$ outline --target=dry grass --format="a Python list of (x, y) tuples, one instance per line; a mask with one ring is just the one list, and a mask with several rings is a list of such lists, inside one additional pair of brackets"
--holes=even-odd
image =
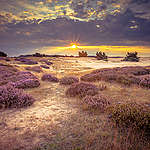
[[(28, 108), (14, 109), (0, 110), (0, 150), (62, 150), (134, 150), (150, 150), (149, 140), (144, 137), (142, 133), (138, 133), (131, 130), (133, 129), (128, 129), (116, 128), (108, 117), (107, 113), (88, 111), (83, 110), (78, 98), (69, 98), (65, 96), (65, 92), (68, 87), (62, 86), (58, 83), (50, 83), (41, 81), (41, 86), (37, 88), (24, 90), (29, 94), (33, 96), (36, 100), (34, 104)], [(101, 87), (101, 85), (105, 85), (107, 88), (101, 91), (103, 95), (105, 95), (110, 98), (112, 104), (132, 102), (137, 102), (141, 104), (150, 105), (150, 94), (149, 90), (134, 85), (129, 87), (121, 85), (117, 83), (110, 83), (102, 81), (93, 83), (98, 86), (96, 87)], [(50, 69), (43, 69), (43, 73), (33, 73), (40, 79), (43, 74), (52, 74), (59, 78), (66, 76), (74, 76), (79, 77), (83, 75), (91, 72), (95, 68), (90, 68), (85, 65), (84, 67), (78, 63), (82, 60), (89, 62), (95, 60), (86, 58), (44, 58), (49, 60), (54, 63), (50, 67)], [(12, 65), (17, 65), (18, 70), (24, 71), (27, 65), (23, 65), (17, 64), (13, 61), (9, 62), (6, 62)], [(38, 66), (39, 65), (43, 64), (39, 62), (39, 58), (28, 58), (38, 61)]]

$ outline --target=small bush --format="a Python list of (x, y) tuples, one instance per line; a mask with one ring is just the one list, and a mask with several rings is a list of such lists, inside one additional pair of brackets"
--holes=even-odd
[(19, 57), (15, 59), (15, 61), (19, 61), (24, 64), (31, 65), (38, 64), (38, 62), (33, 60)]
[(109, 98), (107, 98), (104, 96), (100, 94), (93, 96), (87, 96), (82, 100), (82, 104), (85, 104), (89, 107), (87, 108), (98, 108), (101, 110), (99, 111), (104, 111), (106, 108), (110, 103), (108, 99)]
[(119, 75), (117, 79), (116, 80), (117, 82), (125, 85), (129, 85), (130, 86), (132, 84), (139, 84), (140, 83), (140, 79), (133, 75)]
[(125, 104), (117, 104), (113, 106), (111, 106), (108, 110), (110, 114), (112, 119), (116, 124), (116, 125), (120, 126), (131, 127), (131, 126), (135, 128), (140, 129), (149, 130), (150, 132), (150, 110), (145, 106), (140, 105), (136, 103), (129, 103)]
[(29, 95), (24, 93), (23, 90), (19, 89), (16, 88), (8, 84), (8, 85), (1, 86), (0, 89), (0, 106), (4, 107), (5, 108), (17, 108), (24, 107), (32, 105), (35, 100)]
[(39, 73), (43, 71), (42, 70), (40, 66), (36, 66), (32, 67), (27, 67), (24, 69), (31, 71)]
[(26, 71), (20, 71), (22, 72), (17, 72), (16, 76), (17, 80), (23, 80), (30, 79), (37, 80), (38, 79), (35, 75), (30, 72)]
[(96, 74), (92, 73), (94, 74), (91, 73), (89, 74), (87, 74), (83, 76), (81, 76), (80, 80), (86, 82), (91, 82), (100, 81), (102, 79), (100, 75), (98, 74), (100, 73), (94, 73)]
[(52, 65), (53, 63), (48, 60), (44, 59), (43, 59), (39, 61), (42, 62), (43, 62), (47, 65)]
[(45, 69), (49, 69), (50, 67), (45, 65), (41, 65), (39, 66)]
[(41, 79), (43, 81), (55, 82), (59, 82), (59, 79), (56, 77), (50, 74), (44, 74)]
[(108, 68), (100, 69), (96, 70), (89, 74), (87, 74), (81, 77), (80, 79), (83, 81), (87, 82), (91, 82), (103, 80), (109, 82), (115, 81), (119, 83), (121, 83), (125, 85), (138, 84), (140, 83), (140, 79), (139, 76), (145, 74), (143, 75), (148, 74), (149, 74), (150, 71), (147, 69), (143, 67), (137, 66), (135, 67), (125, 67), (119, 68), (121, 67), (112, 68)]
[(9, 83), (15, 87), (20, 88), (30, 88), (37, 87), (41, 84), (40, 83), (37, 77), (32, 74), (33, 73), (27, 72), (8, 72), (7, 70), (5, 71), (0, 73), (0, 78), (2, 75), (2, 78), (0, 80), (0, 85), (3, 85)]
[(125, 66), (127, 67), (123, 67), (118, 70), (118, 72), (125, 74), (130, 74), (138, 76), (141, 75), (145, 75), (150, 73), (149, 69), (144, 68), (146, 67), (138, 66)]
[(142, 76), (140, 79), (140, 83), (139, 84), (140, 86), (150, 88), (150, 75), (145, 75), (147, 76)]
[(18, 71), (17, 69), (9, 65), (0, 64), (0, 85), (3, 85), (8, 83), (9, 82), (9, 78), (13, 76), (15, 76)]
[(38, 79), (25, 79), (27, 80), (22, 80), (15, 82), (9, 83), (16, 88), (23, 88), (21, 89), (29, 88), (33, 88), (41, 86), (40, 85), (40, 83)]
[(71, 85), (71, 84), (79, 82), (79, 79), (75, 77), (62, 77), (64, 78), (60, 79), (60, 84), (67, 85)]
[(66, 94), (68, 96), (73, 97), (77, 96), (81, 98), (82, 98), (88, 95), (94, 96), (94, 95), (98, 94), (98, 89), (95, 85), (88, 83), (80, 82), (82, 83), (76, 83), (71, 85), (69, 89), (67, 89)]
[(100, 73), (99, 75), (101, 76), (102, 80), (109, 82), (116, 81), (119, 75), (120, 74), (118, 74), (115, 72), (107, 72), (105, 73)]

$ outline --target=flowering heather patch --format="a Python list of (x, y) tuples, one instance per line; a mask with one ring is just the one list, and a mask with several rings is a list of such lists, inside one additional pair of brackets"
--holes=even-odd
[(71, 85), (71, 84), (79, 82), (79, 79), (76, 77), (62, 77), (64, 78), (60, 79), (60, 84), (67, 85)]
[(106, 68), (98, 69), (92, 72), (92, 74), (101, 73), (105, 73), (114, 72), (123, 74), (127, 74), (140, 75), (150, 74), (150, 70), (144, 67), (140, 66), (125, 66), (127, 67), (122, 67), (110, 68)]
[(6, 108), (17, 108), (24, 107), (32, 105), (35, 100), (33, 99), (35, 98), (31, 98), (33, 97), (29, 95), (24, 93), (23, 90), (19, 89), (16, 88), (8, 84), (7, 85), (1, 86), (0, 89), (0, 106)]
[(130, 74), (138, 76), (141, 75), (145, 75), (150, 73), (150, 70), (145, 68), (146, 67), (138, 66), (126, 66), (128, 67), (124, 67), (120, 68), (118, 72), (125, 74)]
[(9, 78), (8, 78), (11, 83), (11, 85), (12, 85), (17, 88), (32, 88), (40, 86), (40, 83), (37, 77), (31, 73), (29, 72), (17, 72), (16, 75)]
[(23, 58), (19, 57), (21, 58), (16, 58), (15, 61), (19, 61), (24, 64), (31, 65), (38, 64), (38, 62), (30, 59)]
[(0, 60), (11, 61), (10, 58), (6, 57), (0, 57)]
[(102, 73), (99, 73), (99, 76), (101, 76), (102, 80), (110, 82), (112, 81), (116, 81), (119, 75), (120, 74), (118, 74), (115, 72), (106, 72)]
[(42, 70), (40, 66), (36, 66), (32, 67), (27, 67), (24, 69), (31, 71), (39, 73), (43, 71)]
[(50, 74), (44, 74), (41, 79), (43, 81), (55, 82), (59, 82), (59, 79), (56, 77)]
[(91, 72), (92, 74), (101, 73), (113, 71), (117, 71), (121, 68), (119, 67), (115, 67), (117, 68), (107, 68), (97, 69)]
[(140, 79), (140, 83), (139, 84), (140, 86), (150, 88), (150, 75), (143, 75), (145, 76), (141, 76)]
[(109, 98), (107, 98), (104, 96), (100, 94), (98, 94), (94, 96), (86, 96), (84, 99), (83, 97), (82, 104), (86, 104), (88, 107), (89, 108), (100, 108), (101, 112), (102, 110), (103, 112), (110, 103), (108, 99)]
[[(83, 80), (81, 81), (90, 82), (98, 81), (102, 80), (110, 82), (115, 81), (119, 83), (121, 83), (125, 85), (138, 84), (139, 84), (141, 79), (139, 77), (142, 75), (149, 74), (150, 72), (150, 70), (145, 68), (145, 67), (138, 66), (134, 67), (130, 66), (132, 67), (125, 67), (119, 68), (121, 67), (111, 68), (110, 69), (108, 68), (100, 69), (96, 70), (89, 74), (87, 74), (83, 76), (79, 79)], [(147, 80), (143, 80), (143, 86), (145, 83), (146, 87), (149, 83), (147, 83)]]
[(107, 81), (112, 81), (117, 79), (118, 75), (117, 73), (113, 72), (102, 72), (104, 73), (100, 72), (98, 73), (94, 73), (96, 74), (90, 73), (92, 74), (87, 74), (81, 77), (80, 79), (85, 82), (93, 82), (102, 80)]
[(139, 84), (140, 82), (140, 78), (137, 77), (133, 75), (119, 75), (117, 79), (116, 80), (117, 82), (125, 85), (129, 85), (130, 86), (132, 84)]
[(16, 88), (23, 88), (21, 89), (29, 88), (33, 88), (41, 86), (40, 85), (40, 83), (38, 79), (24, 79), (26, 80), (22, 80), (15, 82), (11, 82), (10, 84)]
[(67, 88), (66, 95), (71, 97), (80, 96), (78, 97), (82, 98), (88, 95), (94, 96), (94, 95), (98, 94), (98, 90), (97, 86), (94, 85), (89, 83), (79, 82), (81, 83), (76, 83), (71, 85), (69, 89), (68, 90)]
[(10, 65), (8, 65), (0, 64), (0, 85), (7, 84), (9, 80), (8, 78), (14, 75), (15, 75), (18, 70)]
[(27, 72), (18, 72), (20, 71), (11, 73), (10, 74), (7, 70), (8, 68), (7, 67), (5, 72), (3, 69), (4, 72), (1, 72), (0, 75), (1, 79), (0, 77), (0, 85), (3, 85), (9, 83), (15, 87), (20, 88), (30, 88), (37, 87), (41, 84), (40, 83), (37, 77), (32, 74), (33, 73)]
[(0, 57), (0, 60), (5, 60), (5, 58), (4, 57)]
[(91, 74), (87, 74), (85, 75), (80, 77), (80, 80), (86, 82), (91, 82), (100, 81), (102, 79), (100, 75), (98, 74), (100, 73), (94, 73), (96, 74), (92, 73), (89, 73)]
[(39, 66), (45, 69), (49, 69), (50, 67), (45, 65), (41, 65)]
[(134, 128), (147, 130), (150, 131), (150, 109), (148, 107), (135, 103), (128, 103), (126, 104), (118, 104), (111, 106), (108, 108), (108, 112), (110, 113), (112, 119), (116, 124), (116, 125), (129, 127), (133, 126)]
[(45, 59), (41, 59), (43, 60), (40, 60), (40, 62), (43, 62), (48, 65), (52, 65), (53, 63)]

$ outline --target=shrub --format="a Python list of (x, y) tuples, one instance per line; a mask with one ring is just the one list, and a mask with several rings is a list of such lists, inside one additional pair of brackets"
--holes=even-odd
[(41, 65), (39, 66), (45, 69), (49, 69), (49, 66), (43, 65)]
[(100, 73), (109, 72), (113, 70), (117, 71), (117, 70), (121, 68), (117, 67), (115, 68), (105, 68), (97, 69), (91, 72), (93, 74)]
[(9, 78), (15, 75), (17, 75), (15, 74), (19, 71), (17, 69), (9, 65), (0, 64), (0, 85), (7, 84), (9, 82)]
[(140, 78), (140, 83), (139, 84), (140, 86), (150, 88), (150, 75), (146, 75), (141, 77)]
[(150, 110), (145, 106), (140, 105), (136, 103), (129, 103), (125, 104), (117, 104), (113, 106), (111, 106), (108, 110), (110, 114), (112, 119), (116, 124), (116, 125), (120, 126), (131, 127), (131, 126), (135, 128), (140, 129), (149, 130), (150, 132)]
[[(149, 74), (150, 71), (147, 69), (143, 67), (138, 66), (134, 67), (130, 66), (132, 67), (126, 67), (118, 68), (120, 67), (113, 68), (109, 68), (111, 69), (107, 68), (101, 69), (96, 70), (89, 74), (87, 74), (81, 77), (80, 79), (83, 81), (87, 82), (91, 82), (103, 80), (108, 82), (115, 81), (119, 83), (121, 83), (127, 85), (135, 84), (139, 84), (141, 79), (139, 77), (144, 74), (145, 75)], [(145, 82), (144, 80), (143, 82)]]
[(23, 80), (30, 79), (37, 80), (38, 79), (35, 75), (30, 72), (26, 71), (20, 71), (22, 72), (17, 72), (16, 75), (17, 80)]
[(125, 85), (129, 85), (130, 86), (132, 84), (139, 84), (140, 83), (140, 79), (133, 75), (119, 75), (117, 79), (116, 80), (117, 82)]
[(5, 60), (5, 58), (4, 57), (0, 57), (0, 60)]
[(38, 62), (33, 60), (19, 57), (15, 59), (15, 61), (19, 61), (24, 64), (31, 65), (38, 64)]
[(15, 88), (12, 86), (8, 84), (8, 85), (1, 86), (0, 89), (0, 105), (5, 108), (18, 108), (32, 105), (35, 100), (29, 95), (24, 93), (23, 90)]
[(48, 65), (52, 65), (53, 63), (48, 60), (44, 59), (41, 59), (40, 62), (43, 62)]
[(98, 89), (95, 85), (88, 83), (80, 82), (82, 83), (76, 83), (71, 85), (69, 89), (67, 89), (66, 94), (68, 96), (73, 97), (77, 96), (81, 98), (82, 98), (88, 95), (94, 96), (94, 95), (98, 94)]
[(100, 75), (98, 74), (100, 73), (94, 73), (96, 74), (89, 73), (91, 74), (87, 74), (85, 75), (80, 77), (80, 80), (86, 82), (93, 82), (98, 81), (102, 79)]
[(130, 54), (128, 51), (126, 57), (121, 61), (129, 61), (138, 62), (139, 61), (139, 57), (137, 57), (138, 52), (137, 54), (137, 52), (132, 52), (134, 53), (130, 52)]
[(35, 57), (45, 57), (47, 55), (44, 54), (36, 53), (31, 56)]
[(31, 71), (39, 73), (43, 71), (42, 70), (40, 66), (36, 66), (32, 67), (27, 67), (24, 69)]
[(81, 51), (83, 52), (79, 52), (79, 57), (87, 57), (88, 55), (86, 51)]
[(44, 74), (41, 79), (43, 81), (55, 82), (59, 82), (59, 79), (56, 77), (50, 74)]
[(6, 57), (5, 60), (6, 61), (10, 61), (12, 60)]
[(82, 104), (86, 104), (88, 107), (89, 108), (98, 108), (102, 111), (104, 111), (106, 108), (110, 103), (108, 99), (109, 98), (107, 98), (104, 96), (100, 94), (98, 94), (94, 96), (86, 96), (84, 99), (83, 97)]
[(33, 88), (41, 86), (40, 85), (40, 83), (38, 79), (25, 79), (27, 80), (22, 80), (15, 82), (9, 83), (16, 88), (23, 88), (21, 89), (29, 88)]
[(33, 73), (27, 72), (17, 72), (16, 75), (9, 78), (8, 79), (11, 84), (12, 85), (17, 88), (32, 88), (40, 86), (40, 83), (37, 77), (32, 74)]
[(146, 67), (138, 66), (125, 66), (127, 67), (123, 67), (118, 70), (118, 72), (125, 74), (130, 74), (138, 76), (141, 75), (149, 74), (150, 73), (149, 69), (144, 68)]
[(96, 58), (99, 60), (103, 60), (107, 61), (108, 56), (106, 56), (106, 55), (103, 51), (103, 54), (101, 51), (96, 53)]
[(33, 73), (27, 72), (10, 72), (10, 73), (6, 70), (7, 71), (2, 70), (5, 72), (1, 72), (0, 75), (1, 79), (0, 80), (0, 85), (3, 85), (9, 83), (15, 87), (20, 88), (30, 88), (37, 87), (41, 84), (40, 83), (37, 77), (32, 74)]
[(118, 74), (115, 72), (106, 72), (102, 73), (99, 73), (99, 76), (101, 76), (102, 80), (109, 82), (114, 81), (116, 81), (119, 75), (120, 74)]
[(79, 82), (79, 79), (75, 77), (62, 77), (64, 78), (60, 79), (60, 84), (67, 85), (68, 85)]

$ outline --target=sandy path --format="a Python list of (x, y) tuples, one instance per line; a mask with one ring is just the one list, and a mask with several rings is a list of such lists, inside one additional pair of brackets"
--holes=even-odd
[(30, 107), (25, 109), (15, 110), (16, 109), (10, 110), (6, 110), (2, 112), (0, 112), (1, 113), (0, 122), (1, 120), (0, 129), (0, 137), (9, 139), (7, 140), (8, 144), (14, 144), (9, 142), (14, 135), (15, 133), (17, 137), (24, 136), (21, 138), (26, 138), (28, 132), (33, 133), (38, 131), (34, 137), (34, 138), (31, 136), (27, 143), (24, 141), (20, 142), (28, 145), (29, 143), (28, 142), (34, 143), (34, 145), (40, 141), (40, 136), (41, 136), (39, 131), (40, 129), (42, 130), (47, 128), (48, 127), (50, 128), (54, 126), (61, 126), (61, 122), (64, 120), (67, 120), (68, 115), (75, 113), (78, 109), (77, 105), (73, 105), (64, 95), (64, 92), (65, 88), (63, 88), (57, 83), (42, 83), (45, 85), (40, 88), (31, 90), (28, 90), (28, 93), (32, 93), (32, 95), (38, 100)]

